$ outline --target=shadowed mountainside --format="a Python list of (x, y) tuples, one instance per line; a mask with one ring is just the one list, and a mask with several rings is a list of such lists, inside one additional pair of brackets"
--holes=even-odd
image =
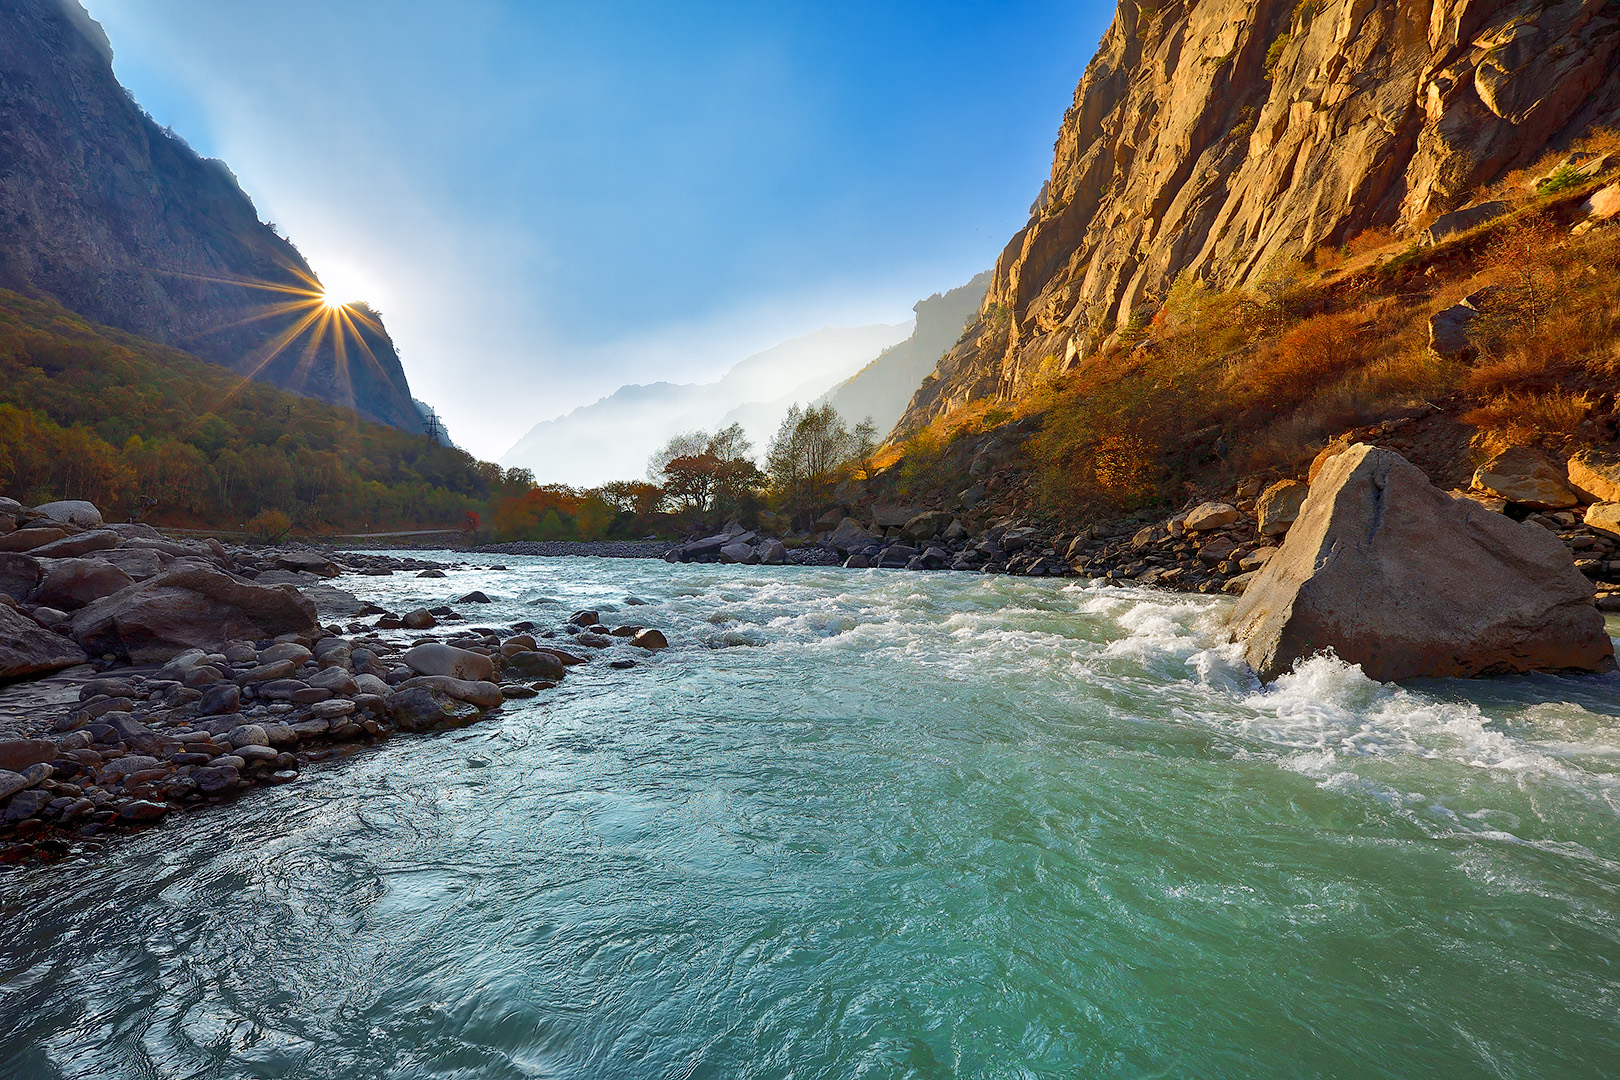
[(143, 112), (114, 77), (107, 36), (75, 0), (0, 0), (0, 286), (29, 295), (48, 296), (89, 319), (185, 350), (298, 394), (354, 408), (362, 417), (414, 432), (423, 430), (403, 369), (381, 322), (363, 307), (340, 315), (323, 309), (314, 273), (296, 249), (264, 223), (223, 162), (202, 158)]

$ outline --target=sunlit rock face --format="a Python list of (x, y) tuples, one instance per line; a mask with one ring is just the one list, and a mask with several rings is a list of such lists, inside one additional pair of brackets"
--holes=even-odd
[(1154, 307), (1183, 270), (1221, 287), (1260, 281), (1278, 263), (1377, 226), (1403, 226), (1462, 204), (1470, 191), (1528, 163), (1589, 127), (1620, 121), (1619, 33), (1614, 4), (1588, 1), (1503, 3), (1499, 0), (1313, 0), (1161, 0), (1151, 3), (1124, 0), (1078, 88), (1058, 135), (1053, 168), (1026, 224), (1001, 253), (983, 311), (913, 399), (901, 426), (907, 430), (968, 399), (1018, 395), (1038, 376), (1081, 358), (1134, 313)]
[(134, 103), (113, 76), (108, 39), (75, 0), (0, 0), (0, 286), (31, 295), (48, 295), (90, 319), (182, 349), (297, 393), (352, 407), (367, 418), (417, 432), (423, 425), (392, 343), (380, 322), (363, 310), (334, 310), (321, 304), (320, 288), (299, 251), (264, 224), (224, 163), (200, 158), (183, 141), (161, 128)]

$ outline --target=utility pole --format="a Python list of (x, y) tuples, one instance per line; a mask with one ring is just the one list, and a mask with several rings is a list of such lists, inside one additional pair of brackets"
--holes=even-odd
[(437, 445), (440, 441), (441, 432), (439, 420), (434, 409), (429, 408), (426, 420), (426, 438)]

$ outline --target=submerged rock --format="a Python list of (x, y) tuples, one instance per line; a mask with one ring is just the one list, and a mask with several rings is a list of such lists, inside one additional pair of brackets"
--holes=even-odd
[(1420, 470), (1392, 451), (1359, 443), (1327, 462), (1281, 548), (1251, 580), (1230, 620), (1234, 638), (1244, 644), (1247, 661), (1268, 681), (1290, 670), (1297, 661), (1327, 649), (1379, 680), (1545, 671), (1605, 671), (1614, 668), (1613, 648), (1593, 599), (1593, 588), (1556, 534), (1534, 525), (1523, 525), (1435, 488)]

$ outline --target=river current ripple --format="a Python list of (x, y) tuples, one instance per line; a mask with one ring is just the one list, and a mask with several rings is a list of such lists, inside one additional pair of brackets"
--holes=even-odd
[(0, 1077), (11, 1078), (269, 1078), (1596, 1077), (1620, 1072), (1620, 680), (1540, 678), (1382, 686), (1325, 657), (1262, 691), (1220, 636), (1228, 601), (1065, 582), (957, 575), (508, 557), (509, 572), (456, 571), (447, 580), (357, 579), (363, 593), (396, 608), (482, 589), (497, 601), (473, 616), (494, 625), (592, 606), (668, 631), (675, 647), (626, 671), (576, 669), (561, 687), (457, 733), (396, 739), (344, 762), (310, 767), (299, 781), (115, 841), (95, 858), (0, 873)]

